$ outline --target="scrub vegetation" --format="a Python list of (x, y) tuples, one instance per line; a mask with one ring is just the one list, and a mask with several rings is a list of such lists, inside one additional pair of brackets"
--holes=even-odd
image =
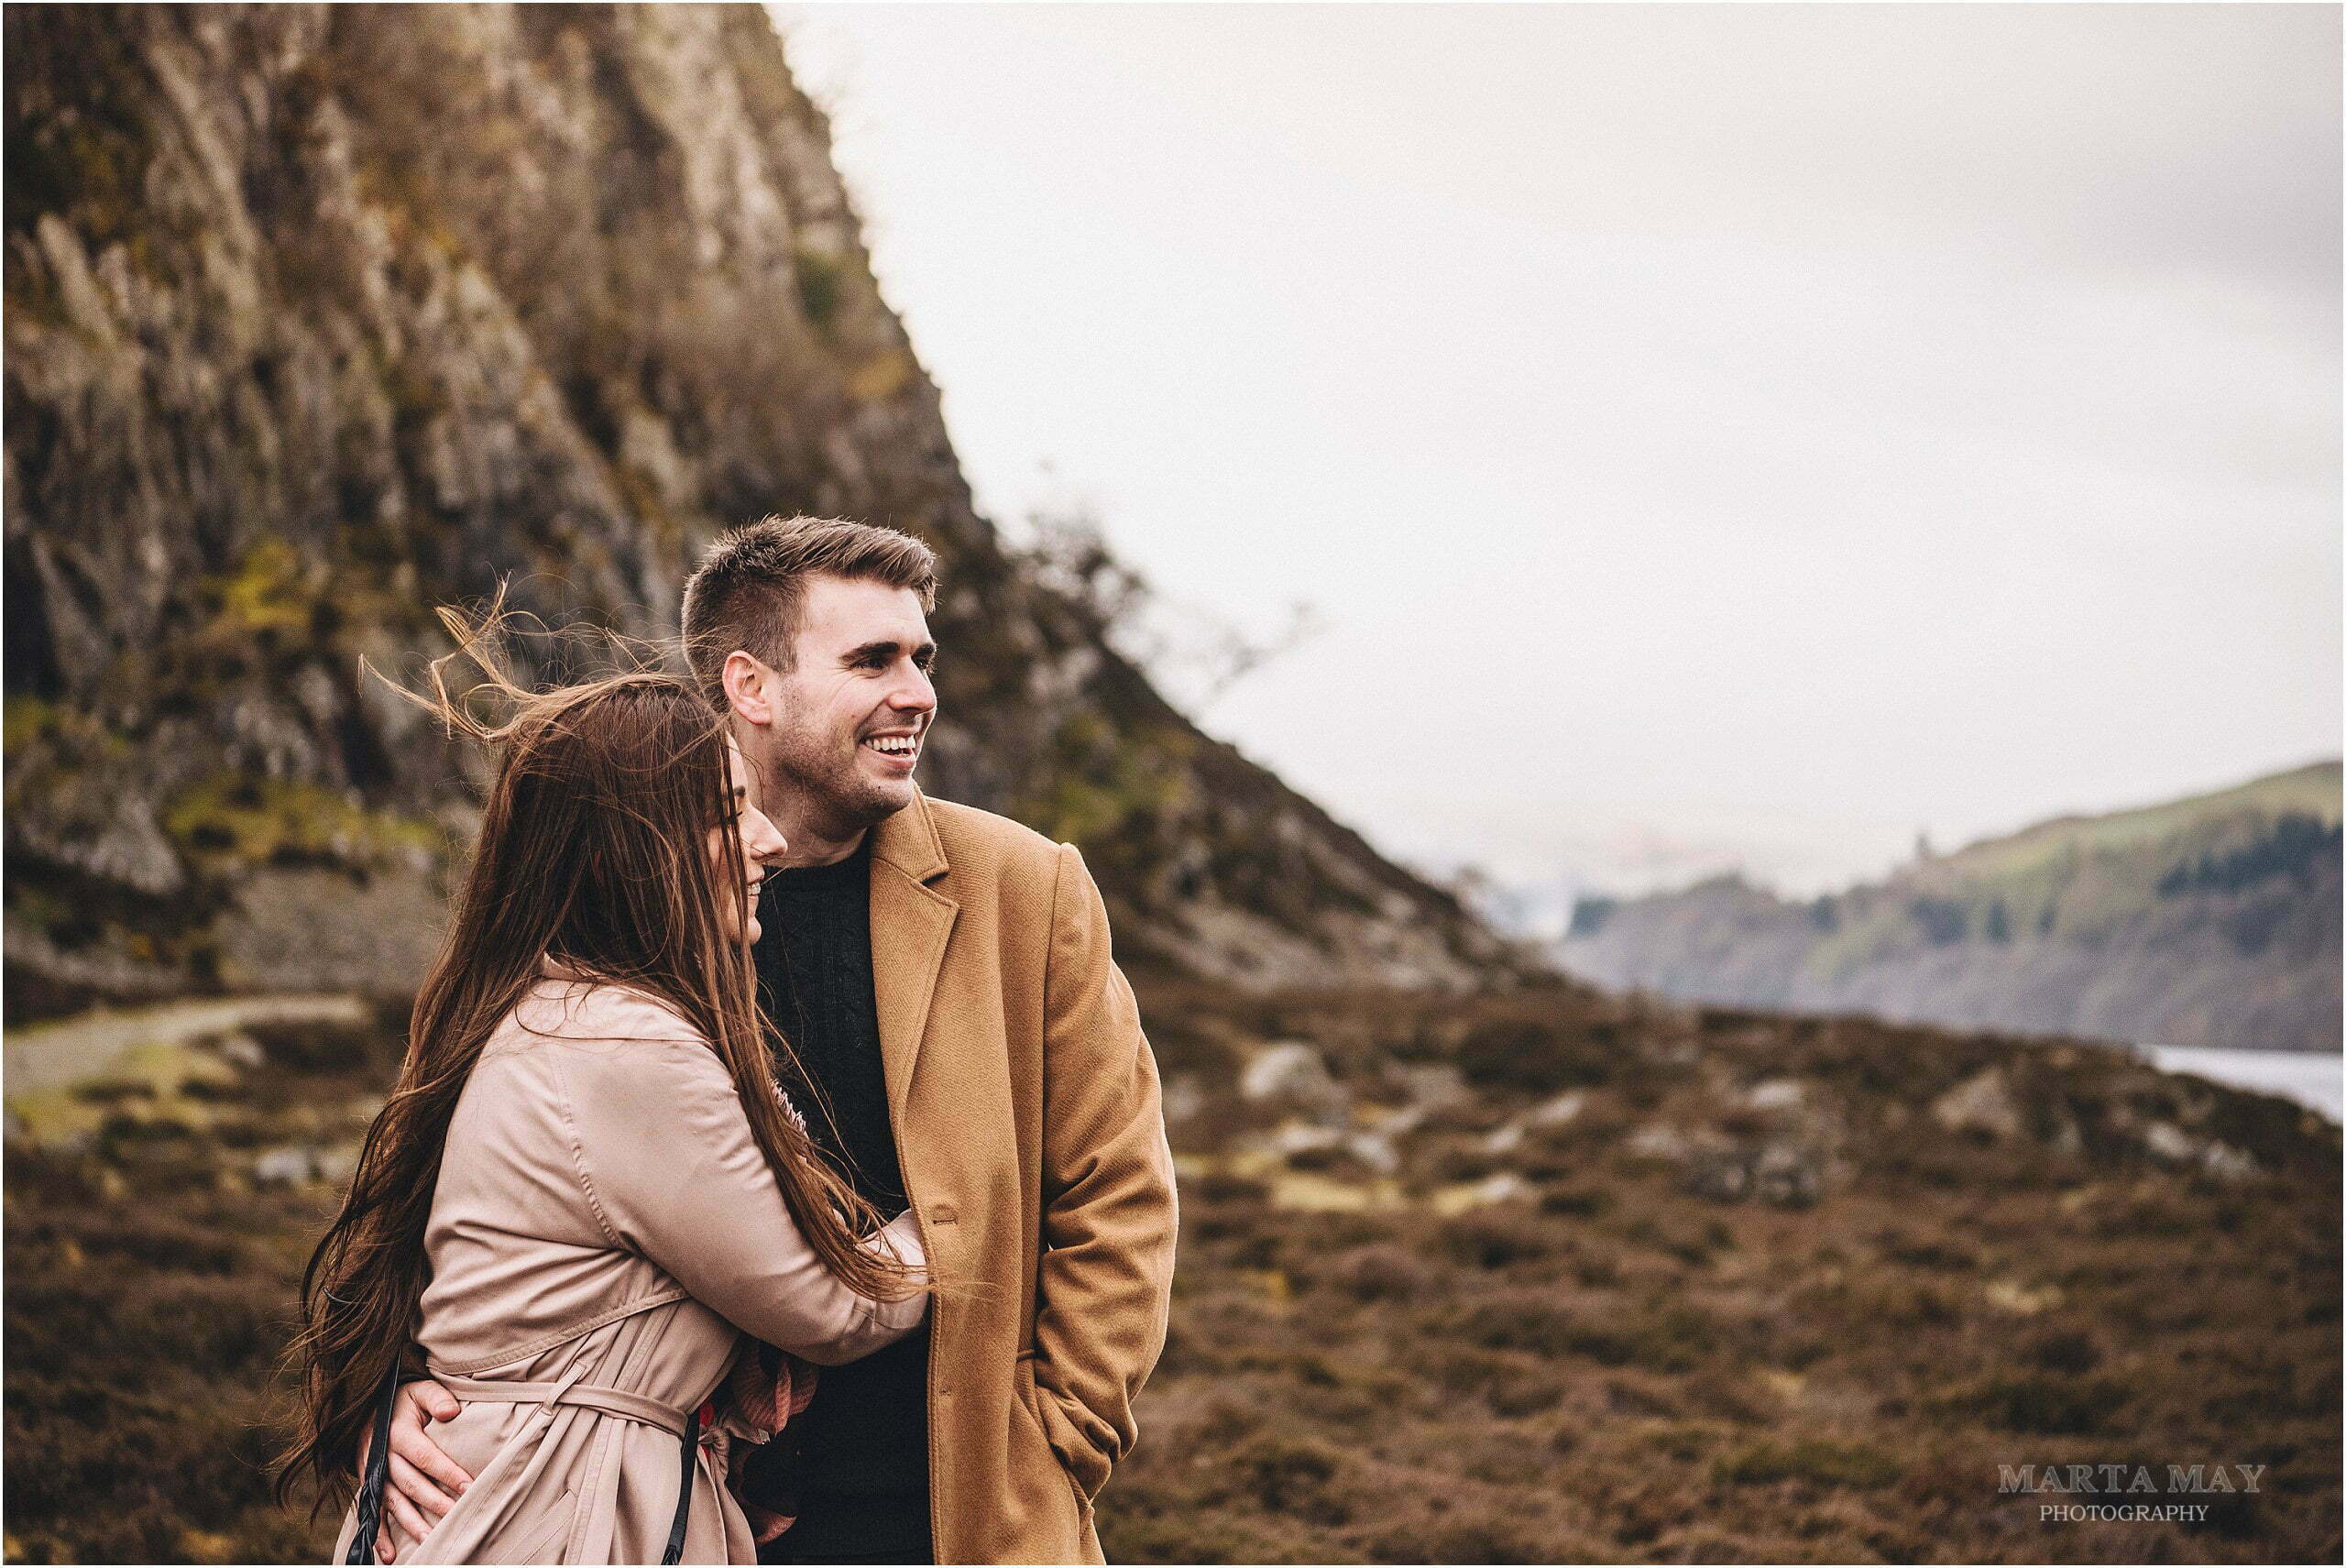
[[(1562, 987), (1474, 998), (1405, 992), (1240, 993), (1197, 982), (1145, 988), (1182, 1175), (1184, 1229), (1169, 1343), (1140, 1409), (1145, 1436), (1100, 1503), (1100, 1529), (1112, 1561), (2303, 1561), (2340, 1553), (2339, 1144), (2335, 1128), (2283, 1102), (2154, 1073), (2106, 1048), (1619, 1003)], [(293, 1282), (399, 1048), (396, 1009), (364, 1024), (256, 1024), (126, 1056), (90, 1080), (11, 1101), (7, 1195), (7, 1555), (11, 1561), (316, 1561), (331, 1530), (269, 1505), (259, 1467)], [(2000, 1493), (2000, 1465), (2228, 1466), (2234, 1491), (2110, 1499), (2207, 1507), (2191, 1523), (2045, 1523), (2040, 1508), (2094, 1497)]]

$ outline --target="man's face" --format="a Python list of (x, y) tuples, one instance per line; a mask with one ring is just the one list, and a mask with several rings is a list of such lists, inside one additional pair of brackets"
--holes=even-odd
[(916, 593), (872, 581), (818, 575), (809, 578), (802, 602), (792, 670), (780, 677), (778, 712), (754, 740), (760, 769), (782, 796), (798, 795), (807, 817), (842, 836), (868, 828), (912, 803), (912, 776), (937, 700), (928, 673), (936, 652)]

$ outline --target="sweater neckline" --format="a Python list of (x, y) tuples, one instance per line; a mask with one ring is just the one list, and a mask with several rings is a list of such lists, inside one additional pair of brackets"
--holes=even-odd
[(787, 885), (799, 888), (817, 888), (845, 885), (868, 877), (872, 848), (872, 836), (868, 831), (861, 844), (846, 857), (827, 865), (777, 868), (768, 872), (768, 885)]

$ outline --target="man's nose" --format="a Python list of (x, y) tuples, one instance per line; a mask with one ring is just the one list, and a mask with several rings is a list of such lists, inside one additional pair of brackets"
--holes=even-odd
[(889, 698), (891, 706), (901, 710), (922, 713), (937, 707), (937, 696), (932, 683), (926, 674), (915, 670), (908, 681), (901, 684)]

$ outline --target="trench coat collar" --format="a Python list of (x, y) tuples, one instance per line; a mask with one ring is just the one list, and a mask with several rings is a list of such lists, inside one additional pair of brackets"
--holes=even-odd
[[(884, 1075), (892, 1115), (900, 1127), (903, 1108), (926, 1030), (931, 1003), (959, 905), (929, 883), (950, 869), (925, 797), (916, 792), (912, 803), (874, 827), (870, 884), (870, 926), (874, 990)], [(899, 1161), (910, 1162), (899, 1135)]]

